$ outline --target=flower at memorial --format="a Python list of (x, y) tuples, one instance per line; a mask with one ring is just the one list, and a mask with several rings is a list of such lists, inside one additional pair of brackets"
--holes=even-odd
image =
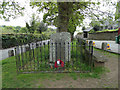
[(55, 61), (55, 65), (54, 63), (55, 68), (62, 67), (64, 67), (64, 62), (62, 60), (58, 59), (59, 60)]

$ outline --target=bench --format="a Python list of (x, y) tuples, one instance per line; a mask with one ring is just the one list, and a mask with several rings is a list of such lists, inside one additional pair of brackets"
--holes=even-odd
[(105, 63), (107, 60), (107, 58), (103, 55), (101, 55), (103, 54), (97, 51), (94, 51), (93, 55), (94, 63), (94, 67), (104, 67)]

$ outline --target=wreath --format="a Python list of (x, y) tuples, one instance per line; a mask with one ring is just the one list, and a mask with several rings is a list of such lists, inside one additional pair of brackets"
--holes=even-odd
[(64, 67), (64, 62), (62, 60), (58, 59), (59, 60), (55, 61), (55, 65), (54, 63), (55, 68), (62, 67)]

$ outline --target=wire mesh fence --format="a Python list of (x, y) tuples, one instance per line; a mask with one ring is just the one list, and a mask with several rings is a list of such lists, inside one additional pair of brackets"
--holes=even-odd
[[(93, 64), (92, 53), (93, 55), (93, 48), (92, 44), (88, 44), (81, 39), (73, 41), (70, 43), (51, 43), (50, 41), (44, 42), (37, 42), (26, 44), (27, 45), (16, 46), (15, 50), (16, 64), (17, 72), (20, 73), (26, 73), (43, 72), (90, 72), (92, 70)], [(66, 53), (62, 50), (66, 51), (65, 45), (69, 46), (68, 47), (67, 51), (71, 53), (67, 53), (68, 55), (64, 54)], [(53, 47), (55, 48), (55, 53), (52, 52), (54, 51), (50, 51), (50, 48)], [(54, 60), (53, 58), (55, 58), (55, 62)], [(68, 57), (67, 59), (65, 58)], [(51, 53), (51, 57), (50, 55)], [(57, 50), (58, 49), (60, 50)]]

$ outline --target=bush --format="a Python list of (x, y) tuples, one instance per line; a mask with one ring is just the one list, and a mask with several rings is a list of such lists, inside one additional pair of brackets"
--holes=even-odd
[(95, 31), (93, 29), (88, 32), (90, 33), (95, 33)]
[(94, 31), (98, 31), (101, 30), (101, 27), (97, 25), (96, 25), (93, 27)]
[(2, 34), (2, 47), (3, 49), (13, 47), (19, 45), (25, 44), (38, 41), (49, 39), (49, 37), (44, 34)]

